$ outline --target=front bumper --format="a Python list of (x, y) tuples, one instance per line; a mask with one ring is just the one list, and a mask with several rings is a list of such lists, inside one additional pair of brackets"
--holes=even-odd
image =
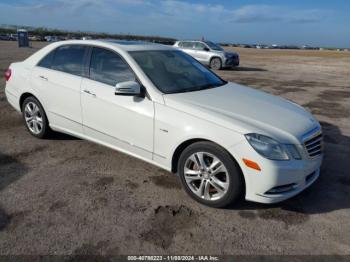
[(239, 56), (233, 56), (229, 58), (226, 58), (225, 63), (224, 61), (224, 66), (229, 67), (235, 66), (239, 66), (240, 61)]
[[(304, 175), (304, 173), (300, 174), (295, 173), (293, 174), (297, 176), (290, 183), (284, 184), (284, 182), (281, 182), (282, 185), (276, 187), (283, 187), (288, 184), (287, 188), (289, 189), (284, 192), (271, 194), (263, 191), (259, 192), (255, 192), (254, 194), (246, 194), (246, 200), (251, 201), (268, 204), (277, 203), (283, 201), (292, 197), (298, 194), (314, 183), (320, 175), (320, 170), (319, 168), (312, 172), (308, 175)], [(283, 176), (283, 170), (276, 176)], [(292, 184), (294, 186), (288, 186)]]
[[(292, 197), (296, 195), (308, 187), (317, 180), (320, 174), (320, 167), (322, 163), (323, 156), (321, 155), (316, 158), (310, 159), (304, 156), (302, 160), (298, 160), (276, 161), (267, 159), (259, 155), (248, 143), (245, 141), (237, 145), (229, 150), (236, 159), (242, 170), (245, 179), (246, 187), (245, 200), (262, 203), (276, 203)], [(248, 167), (243, 162), (243, 158), (249, 159), (259, 164), (261, 171), (256, 170)]]

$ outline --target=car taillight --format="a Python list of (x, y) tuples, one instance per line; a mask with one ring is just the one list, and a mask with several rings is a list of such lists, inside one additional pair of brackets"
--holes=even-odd
[(10, 78), (12, 73), (11, 69), (7, 69), (4, 76), (7, 82)]

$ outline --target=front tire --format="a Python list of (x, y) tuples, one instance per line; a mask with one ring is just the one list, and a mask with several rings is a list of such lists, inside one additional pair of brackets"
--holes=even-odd
[(41, 104), (35, 97), (31, 96), (32, 97), (27, 97), (24, 101), (22, 105), (22, 113), (25, 124), (30, 134), (38, 138), (43, 138), (47, 137), (50, 131), (49, 125), (46, 114)]
[(201, 203), (209, 206), (218, 208), (227, 206), (237, 200), (242, 194), (244, 187), (244, 183), (240, 169), (237, 164), (228, 152), (220, 146), (210, 142), (197, 142), (186, 148), (182, 153), (179, 160), (178, 171), (183, 186), (187, 192), (192, 198)]
[(222, 67), (222, 62), (220, 58), (214, 57), (216, 58), (212, 58), (210, 62), (210, 68), (216, 70), (220, 70)]

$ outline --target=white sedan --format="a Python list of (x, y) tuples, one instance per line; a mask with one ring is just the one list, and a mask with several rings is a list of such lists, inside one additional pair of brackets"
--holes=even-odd
[(40, 50), (22, 62), (12, 63), (6, 73), (6, 95), (10, 104), (23, 115), (24, 122), (29, 132), (35, 137), (45, 138), (51, 130), (62, 132), (98, 143), (141, 159), (179, 175), (185, 189), (191, 197), (204, 204), (215, 207), (223, 207), (238, 199), (243, 193), (247, 200), (265, 203), (275, 203), (296, 195), (311, 184), (318, 178), (323, 155), (323, 147), (321, 127), (314, 117), (300, 106), (280, 98), (248, 87), (226, 82), (190, 56), (171, 47), (141, 42), (76, 40), (53, 43)]

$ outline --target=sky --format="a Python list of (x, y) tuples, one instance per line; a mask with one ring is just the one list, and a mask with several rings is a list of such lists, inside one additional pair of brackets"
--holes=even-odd
[(202, 37), (217, 42), (272, 44), (305, 45), (332, 47), (350, 47), (350, 0), (224, 0), (218, 1), (200, 0), (45, 0), (0, 0), (0, 24), (10, 24), (45, 27), (59, 29), (114, 33), (120, 33), (163, 36), (181, 39), (198, 39)]

